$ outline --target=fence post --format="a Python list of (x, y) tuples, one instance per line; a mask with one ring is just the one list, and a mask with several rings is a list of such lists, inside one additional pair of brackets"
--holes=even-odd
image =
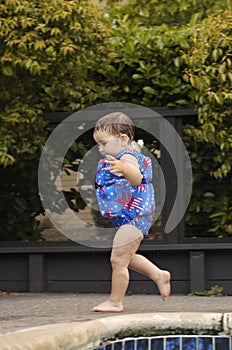
[(193, 293), (199, 291), (204, 291), (206, 287), (206, 283), (205, 264), (205, 252), (203, 251), (190, 251), (190, 292)]
[(36, 293), (45, 291), (45, 269), (44, 258), (44, 254), (36, 253), (32, 253), (30, 254), (29, 255), (29, 292)]

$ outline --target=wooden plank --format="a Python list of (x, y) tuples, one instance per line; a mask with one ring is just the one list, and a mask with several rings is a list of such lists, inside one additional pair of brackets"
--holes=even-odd
[(180, 280), (186, 280), (190, 278), (189, 275), (189, 256), (188, 252), (184, 252), (182, 251), (177, 253), (175, 252), (167, 252), (161, 251), (159, 252), (147, 253), (143, 253), (143, 255), (148, 257), (149, 261), (150, 260), (160, 268), (163, 269), (169, 270), (172, 276), (172, 278)]
[(212, 252), (207, 252), (206, 255), (206, 262), (207, 280), (213, 280), (217, 279), (224, 280), (232, 280), (232, 268), (231, 270), (232, 263), (232, 252), (226, 251), (216, 251)]
[[(215, 279), (213, 280), (208, 280), (206, 283), (206, 290), (210, 290), (212, 286), (218, 285), (219, 287), (223, 287), (223, 295), (232, 295), (232, 280)], [(232, 306), (230, 305), (228, 305), (228, 308)]]
[[(164, 117), (188, 117), (190, 116), (197, 117), (197, 113), (194, 107), (193, 106), (179, 107), (174, 108), (172, 107), (160, 106), (162, 107), (151, 107), (150, 109), (158, 114), (163, 116)], [(42, 117), (51, 123), (59, 123), (61, 122), (68, 117), (75, 113), (76, 112), (70, 111), (72, 112), (54, 112), (44, 113)], [(143, 119), (148, 116), (146, 116), (139, 114), (139, 119)], [(83, 117), (83, 112), (81, 115), (82, 119), (80, 118), (79, 117), (80, 121), (85, 120)], [(88, 117), (89, 115), (91, 111), (88, 111)], [(103, 113), (107, 113), (106, 109)], [(94, 118), (96, 118), (95, 112), (94, 114)], [(112, 110), (107, 111), (111, 113)]]
[(83, 293), (110, 293), (110, 288), (111, 284), (110, 281), (58, 281), (48, 281), (47, 286), (47, 291), (50, 292), (64, 292)]
[[(0, 254), (0, 281), (9, 280), (19, 281), (22, 280), (28, 280), (28, 258), (27, 254), (13, 255), (4, 254)], [(0, 291), (1, 289), (1, 283), (0, 285)]]
[(13, 292), (28, 292), (29, 288), (29, 285), (28, 280), (5, 280), (0, 281), (0, 291)]
[(60, 254), (49, 254), (46, 259), (47, 269), (47, 279), (51, 281), (52, 280), (80, 280), (84, 281), (93, 280), (100, 280), (109, 279), (111, 274), (111, 268), (109, 258), (109, 256), (102, 254), (103, 255), (97, 254), (98, 255), (91, 254), (87, 255), (77, 254), (66, 254), (68, 255)]
[[(157, 287), (156, 284), (151, 281), (130, 281), (128, 289), (128, 293), (137, 294), (150, 294), (159, 295), (159, 292)], [(186, 280), (179, 281), (173, 280), (171, 283), (171, 293), (174, 294), (187, 294), (189, 291), (189, 281), (184, 281)]]
[[(2, 257), (4, 253), (5, 254), (12, 254), (35, 253), (72, 253), (76, 252), (89, 254), (92, 253), (102, 254), (103, 253), (110, 253), (111, 249), (109, 248), (93, 248), (86, 246), (80, 245), (73, 242), (9, 242), (5, 243), (1, 242), (0, 245), (0, 253)], [(163, 251), (170, 252), (202, 250), (213, 251), (232, 251), (232, 237), (225, 237), (223, 240), (216, 237), (212, 240), (208, 239), (202, 239), (199, 241), (195, 239), (190, 243), (168, 244), (163, 244), (163, 241), (160, 245), (158, 240), (155, 244), (153, 240), (147, 240), (143, 241), (139, 249), (140, 252), (151, 251)]]
[[(48, 281), (48, 285), (47, 290), (49, 292), (62, 292), (85, 293), (110, 293), (111, 281), (67, 281), (64, 283), (61, 281)], [(159, 295), (159, 291), (154, 283), (150, 281), (130, 281), (127, 292), (127, 294), (150, 294)], [(189, 291), (189, 281), (172, 281), (172, 294), (187, 294)]]

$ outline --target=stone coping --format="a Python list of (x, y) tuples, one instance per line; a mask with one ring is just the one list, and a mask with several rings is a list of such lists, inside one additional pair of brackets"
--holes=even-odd
[(147, 336), (179, 334), (206, 335), (228, 335), (232, 336), (232, 313), (214, 313), (192, 312), (176, 313), (178, 312), (171, 312), (167, 313), (155, 313), (135, 314), (111, 316), (92, 321), (46, 325), (47, 326), (36, 327), (0, 335), (0, 350), (59, 350), (84, 350), (93, 349), (98, 346), (103, 341), (123, 338), (131, 336)]

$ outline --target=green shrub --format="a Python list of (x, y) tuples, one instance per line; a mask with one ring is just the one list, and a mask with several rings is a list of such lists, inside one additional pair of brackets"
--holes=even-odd
[(92, 78), (93, 88), (98, 89), (99, 97), (97, 102), (118, 101), (125, 101), (140, 104), (147, 106), (157, 106), (166, 105), (170, 106), (183, 105), (190, 103), (188, 94), (191, 87), (183, 79), (183, 71), (186, 65), (181, 57), (182, 53), (189, 49), (188, 30), (184, 27), (177, 28), (173, 29), (166, 25), (157, 26), (153, 28), (147, 28), (137, 23), (132, 26), (130, 21), (126, 20), (120, 20), (117, 27), (112, 30), (111, 47), (111, 52), (102, 62), (96, 73)]
[(88, 92), (88, 103), (94, 100), (95, 93), (90, 91), (86, 84), (86, 80), (90, 64), (98, 64), (99, 59), (107, 52), (106, 45), (108, 31), (104, 26), (104, 18), (91, 1), (83, 0), (54, 0), (46, 1), (24, 0), (2, 0), (0, 6), (0, 107), (1, 128), (0, 133), (0, 160), (1, 192), (0, 196), (1, 214), (0, 239), (7, 240), (33, 240), (39, 238), (38, 224), (33, 218), (43, 211), (39, 199), (37, 181), (37, 170), (40, 154), (49, 132), (48, 128), (40, 116), (45, 111), (74, 110), (79, 109), (86, 105), (86, 96)]
[(115, 17), (122, 17), (126, 16), (132, 23), (139, 23), (144, 26), (149, 27), (163, 24), (174, 25), (174, 26), (179, 25), (188, 24), (190, 21), (192, 16), (196, 14), (202, 19), (206, 17), (210, 14), (214, 13), (218, 10), (226, 10), (230, 0), (222, 0), (219, 2), (212, 0), (204, 0), (200, 1), (192, 0), (188, 0), (184, 1), (180, 0), (132, 0), (123, 2), (119, 0), (108, 0), (106, 2), (108, 6), (106, 10), (110, 13), (110, 17), (115, 19)]
[[(195, 229), (203, 224), (205, 233), (224, 236), (232, 234), (231, 223), (231, 134), (231, 85), (232, 81), (231, 68), (231, 11), (216, 13), (219, 4), (209, 0), (201, 3), (190, 0), (184, 3), (176, 0), (168, 5), (163, 2), (134, 0), (124, 6), (118, 5), (117, 1), (109, 2), (111, 9), (103, 8), (110, 15), (107, 20), (92, 2), (85, 0), (52, 0), (48, 1), (22, 0), (3, 0), (0, 5), (1, 22), (0, 27), (0, 116), (1, 120), (0, 141), (0, 170), (2, 190), (0, 197), (1, 213), (4, 218), (1, 222), (0, 235), (3, 240), (38, 239), (39, 231), (34, 217), (43, 211), (38, 195), (37, 180), (37, 169), (40, 153), (51, 128), (47, 126), (40, 116), (44, 112), (54, 111), (77, 110), (95, 103), (117, 101), (125, 101), (150, 106), (176, 106), (194, 103), (198, 109), (199, 120), (193, 125), (184, 126), (184, 138), (189, 150), (194, 171), (194, 189), (191, 203), (186, 218), (189, 227)], [(73, 210), (79, 210), (77, 193), (66, 193), (66, 199), (74, 204)], [(223, 10), (227, 6), (224, 0), (220, 5)], [(192, 17), (192, 13), (200, 12)], [(79, 203), (81, 208), (85, 204)]]
[(135, 16), (132, 23), (130, 15), (123, 17), (120, 12), (117, 16), (112, 9), (112, 15), (115, 26), (113, 30), (111, 60), (103, 61), (96, 77), (96, 81), (103, 87), (100, 101), (126, 101), (149, 106), (156, 106), (165, 105), (172, 106), (194, 104), (198, 111), (198, 120), (184, 128), (184, 140), (188, 146), (193, 168), (194, 183), (191, 201), (186, 217), (186, 235), (190, 237), (195, 236), (228, 236), (232, 234), (231, 179), (231, 109), (231, 41), (231, 12), (219, 12), (202, 21), (196, 16), (185, 26), (171, 27), (167, 25), (156, 26), (148, 28)]
[[(232, 29), (232, 12), (228, 11), (209, 17), (197, 26), (191, 38), (191, 48), (188, 54), (183, 57), (188, 66), (185, 71), (185, 78), (193, 87), (191, 94), (194, 98), (198, 113), (198, 125), (190, 125), (185, 128), (185, 134), (189, 143), (193, 166), (197, 169), (198, 177), (204, 178), (205, 186), (203, 189), (198, 188), (198, 194), (195, 193), (191, 203), (188, 216), (188, 220), (191, 225), (202, 223), (196, 216), (200, 218), (207, 213), (207, 221), (208, 231), (220, 236), (232, 235), (232, 207), (231, 203), (232, 191), (231, 175), (232, 153), (232, 125), (231, 121), (232, 103), (232, 94), (231, 90), (232, 82), (232, 75), (231, 71), (232, 63), (232, 43), (231, 39)], [(196, 176), (194, 181), (198, 182)]]

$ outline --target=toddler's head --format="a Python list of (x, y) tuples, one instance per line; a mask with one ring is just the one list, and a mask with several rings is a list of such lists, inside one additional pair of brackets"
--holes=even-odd
[(134, 125), (131, 119), (125, 114), (121, 112), (113, 112), (102, 117), (98, 120), (95, 126), (94, 133), (94, 135), (99, 132), (106, 132), (110, 135), (114, 136), (119, 137), (124, 134), (128, 136), (130, 142), (132, 142), (134, 138), (135, 130)]

